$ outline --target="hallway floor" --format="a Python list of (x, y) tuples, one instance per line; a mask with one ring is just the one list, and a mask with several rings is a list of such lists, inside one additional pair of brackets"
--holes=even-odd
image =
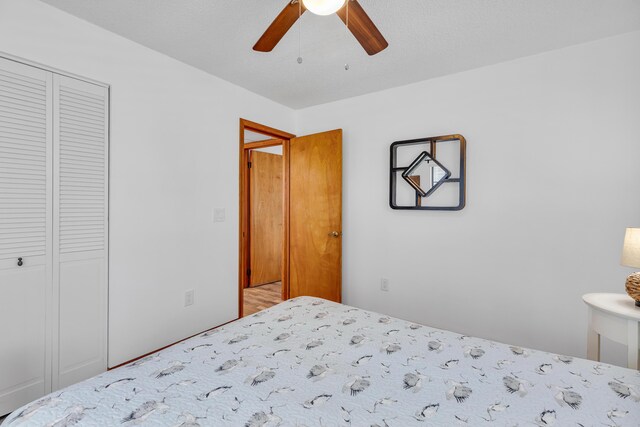
[(244, 288), (244, 306), (243, 313), (245, 316), (250, 315), (282, 302), (282, 286), (281, 282), (275, 282), (273, 283), (251, 288)]

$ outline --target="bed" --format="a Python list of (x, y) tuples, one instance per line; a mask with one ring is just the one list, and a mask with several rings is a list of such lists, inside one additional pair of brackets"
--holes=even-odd
[(316, 298), (303, 297), (290, 300), (264, 311), (210, 331), (122, 367), (59, 391), (18, 409), (7, 418), (3, 426), (139, 425), (166, 426), (338, 426), (485, 425), (516, 426), (636, 426), (640, 425), (640, 374), (636, 371), (595, 362), (512, 346), (432, 328)]

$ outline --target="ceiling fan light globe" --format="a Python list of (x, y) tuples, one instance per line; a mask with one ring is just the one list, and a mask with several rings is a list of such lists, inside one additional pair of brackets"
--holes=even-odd
[(306, 9), (315, 14), (324, 16), (333, 14), (343, 7), (347, 0), (302, 0), (304, 5)]

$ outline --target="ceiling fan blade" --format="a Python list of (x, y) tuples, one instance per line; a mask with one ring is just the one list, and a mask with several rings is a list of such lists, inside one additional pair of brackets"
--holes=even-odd
[(283, 10), (275, 19), (253, 47), (253, 50), (263, 52), (270, 52), (274, 48), (293, 25), (306, 10), (306, 9), (300, 0), (290, 0)]
[[(369, 55), (375, 55), (388, 47), (388, 43), (384, 37), (364, 10), (357, 0), (348, 0), (348, 26), (351, 32)], [(347, 5), (336, 12), (345, 24), (347, 24)]]

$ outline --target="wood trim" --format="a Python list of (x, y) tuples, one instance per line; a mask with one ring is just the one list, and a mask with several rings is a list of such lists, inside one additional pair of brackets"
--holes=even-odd
[(202, 334), (211, 330), (215, 330), (216, 329), (234, 322), (241, 318), (237, 318), (217, 326), (200, 332), (160, 348), (150, 352), (144, 354), (128, 361), (124, 362), (113, 367), (107, 369), (108, 371), (116, 369), (136, 361), (153, 354), (166, 349), (177, 344)]
[(238, 312), (238, 317), (243, 318), (243, 297), (245, 270), (246, 261), (244, 258), (246, 252), (245, 237), (244, 233), (247, 222), (244, 195), (245, 197), (245, 186), (246, 172), (244, 167), (246, 160), (244, 145), (244, 137), (245, 121), (240, 118), (239, 125), (239, 166), (238, 170), (239, 174), (239, 217), (238, 228), (239, 244), (238, 248), (239, 252), (238, 257), (239, 261), (238, 278), (239, 293), (238, 298), (239, 303)]
[[(245, 178), (244, 192), (245, 212), (245, 220), (243, 232), (245, 239), (244, 264), (245, 268), (241, 272), (241, 273), (247, 270), (248, 266), (250, 266), (250, 253), (252, 241), (250, 232), (251, 216), (252, 215), (250, 202), (251, 186), (251, 172), (247, 165), (252, 162), (252, 151), (243, 148), (244, 157), (244, 161), (243, 165)], [(242, 274), (242, 289), (250, 287), (250, 280), (248, 274)], [(244, 293), (243, 294), (242, 298), (244, 298)]]
[[(250, 240), (249, 231), (249, 215), (248, 184), (249, 178), (247, 165), (249, 149), (283, 145), (284, 185), (284, 198), (283, 211), (285, 212), (283, 228), (284, 232), (282, 284), (283, 300), (288, 299), (289, 291), (289, 245), (288, 241), (289, 235), (289, 216), (288, 212), (289, 202), (289, 140), (296, 135), (289, 133), (241, 118), (239, 122), (239, 238), (238, 257), (239, 261), (238, 280), (238, 308), (239, 318), (243, 318), (243, 293), (247, 280), (246, 270), (247, 270)], [(244, 133), (246, 129), (273, 138), (269, 140), (244, 144)]]
[(289, 133), (273, 128), (254, 122), (244, 119), (240, 119), (241, 125), (243, 129), (249, 130), (269, 136), (276, 139), (290, 139), (296, 137), (296, 135)]
[(282, 139), (269, 139), (262, 141), (248, 142), (244, 144), (244, 148), (247, 149), (257, 149), (261, 148), (277, 146), (282, 145), (283, 141)]
[(283, 200), (283, 229), (284, 233), (283, 242), (282, 273), (282, 300), (285, 301), (290, 298), (290, 267), (289, 269), (290, 261), (290, 140), (284, 140), (282, 145), (283, 155), (283, 185), (284, 189)]

